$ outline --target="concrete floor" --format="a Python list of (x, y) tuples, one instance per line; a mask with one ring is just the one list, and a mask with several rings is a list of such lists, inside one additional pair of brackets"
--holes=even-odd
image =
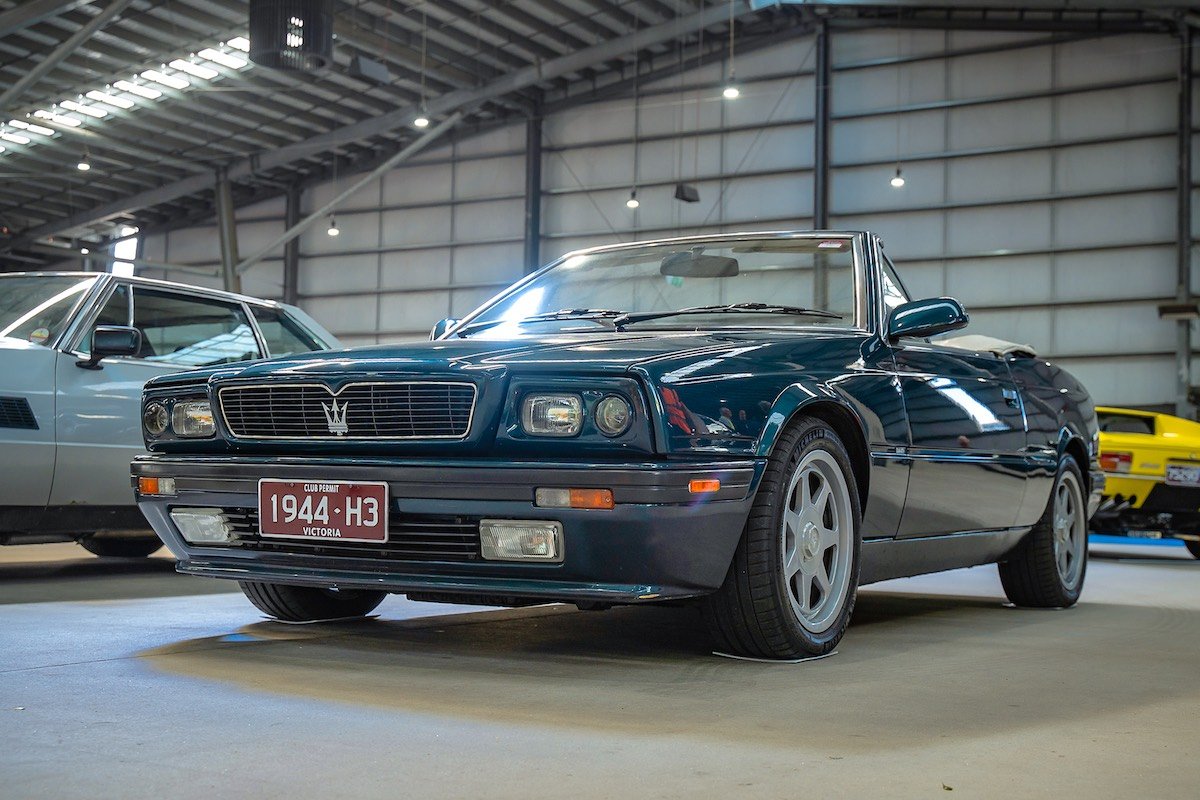
[(1029, 611), (1006, 608), (993, 567), (881, 584), (862, 593), (851, 629), (835, 657), (795, 666), (738, 662), (708, 655), (702, 625), (690, 609), (629, 609), (587, 614), (556, 607), (494, 612), (387, 599), (376, 621), (291, 627), (264, 621), (231, 585), (177, 576), (164, 556), (141, 562), (103, 562), (70, 545), (0, 548), (0, 798), (173, 798), (252, 797), (390, 798), (1005, 797), (1197, 797), (1200, 769), (1194, 750), (1200, 716), (1200, 565), (1179, 548), (1110, 546), (1094, 551), (1083, 602), (1071, 611)]

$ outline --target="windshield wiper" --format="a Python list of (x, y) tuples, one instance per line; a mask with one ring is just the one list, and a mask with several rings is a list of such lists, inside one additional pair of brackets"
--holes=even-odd
[(809, 316), (834, 319), (843, 319), (845, 315), (819, 309), (755, 302), (746, 302), (742, 303), (711, 305), (656, 312), (636, 312), (624, 314), (613, 319), (614, 326), (619, 329), (628, 324), (673, 316), (698, 314), (725, 313), (784, 314), (803, 316)]
[(599, 309), (578, 308), (574, 309), (561, 309), (557, 311), (542, 313), (516, 320), (504, 319), (493, 319), (469, 324), (452, 332), (458, 336), (508, 323), (522, 325), (541, 322), (564, 320), (610, 320), (626, 316), (628, 312), (611, 309)]

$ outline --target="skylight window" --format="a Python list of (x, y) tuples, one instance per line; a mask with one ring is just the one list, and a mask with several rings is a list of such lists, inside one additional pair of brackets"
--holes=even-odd
[(141, 77), (164, 86), (175, 89), (180, 90), (186, 89), (191, 85), (189, 79), (176, 75), (168, 75), (157, 70), (147, 70), (141, 73)]
[(93, 90), (88, 92), (86, 95), (89, 99), (123, 109), (128, 109), (134, 106), (135, 103), (127, 99), (102, 92)]
[[(251, 66), (244, 55), (249, 49), (249, 40), (240, 36), (201, 49), (189, 56), (171, 59), (157, 68), (148, 68), (140, 73), (81, 93), (47, 108), (37, 109), (25, 115), (26, 120), (14, 119), (0, 125), (0, 138), (12, 145), (35, 146), (45, 137), (56, 138), (65, 134), (64, 128), (70, 129), (110, 117), (116, 109), (131, 112), (157, 101), (172, 97), (166, 90), (183, 91), (204, 85), (207, 81), (218, 80), (229, 70), (244, 70)], [(0, 152), (20, 152), (20, 148), (0, 147)], [(33, 119), (46, 123), (38, 125)]]
[(216, 70), (206, 67), (181, 59), (176, 59), (170, 62), (169, 66), (175, 69), (205, 80), (210, 80), (221, 74)]
[(63, 100), (59, 105), (64, 108), (96, 118), (102, 118), (107, 116), (108, 112), (98, 107), (86, 105), (68, 100)]

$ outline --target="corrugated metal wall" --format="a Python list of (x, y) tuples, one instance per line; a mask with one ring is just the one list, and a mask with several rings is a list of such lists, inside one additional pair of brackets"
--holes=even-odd
[[(1089, 37), (1051, 43), (1045, 35), (926, 31), (836, 32), (833, 39), (831, 226), (879, 231), (914, 295), (950, 294), (964, 301), (973, 314), (972, 330), (1031, 343), (1078, 374), (1101, 402), (1146, 405), (1172, 402), (1174, 326), (1158, 319), (1155, 305), (1175, 293), (1176, 41), (1166, 36)], [(641, 99), (598, 103), (544, 120), (542, 260), (591, 244), (711, 231), (808, 227), (812, 212), (814, 40), (805, 38), (737, 59), (742, 96), (731, 102), (720, 98), (720, 64), (641, 88)], [(301, 305), (350, 344), (421, 337), (438, 318), (460, 316), (522, 274), (525, 127), (519, 125), (433, 150), (361, 192), (336, 214), (341, 236), (329, 238), (322, 223), (301, 238)], [(212, 265), (217, 257), (214, 231), (194, 229), (148, 239), (145, 258)], [(281, 200), (239, 213), (240, 250), (249, 254), (283, 229)], [(273, 298), (282, 294), (282, 261), (277, 257), (249, 270), (244, 290)], [(674, 183), (682, 180), (699, 188), (699, 203), (673, 200)], [(306, 194), (305, 209), (316, 208), (339, 189), (329, 184)], [(642, 205), (634, 212), (624, 205), (635, 185)], [(907, 181), (899, 190), (888, 183), (898, 167)]]

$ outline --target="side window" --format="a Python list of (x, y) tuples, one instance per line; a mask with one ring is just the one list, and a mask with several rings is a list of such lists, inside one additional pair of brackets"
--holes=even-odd
[(279, 310), (251, 305), (251, 307), (270, 356), (281, 356), (327, 349), (295, 321)]
[(120, 326), (127, 326), (131, 324), (130, 301), (130, 287), (123, 283), (117, 285), (100, 310), (87, 333), (78, 344), (76, 349), (83, 354), (90, 354), (90, 348), (92, 333), (97, 326), (105, 325)]
[(138, 357), (147, 361), (187, 367), (218, 365), (254, 359), (262, 357), (251, 326), (240, 304), (164, 291), (138, 288), (134, 293), (133, 325), (142, 332), (143, 342)]
[(897, 307), (910, 301), (896, 273), (893, 263), (885, 256), (883, 260), (883, 268), (881, 272), (885, 319)]

